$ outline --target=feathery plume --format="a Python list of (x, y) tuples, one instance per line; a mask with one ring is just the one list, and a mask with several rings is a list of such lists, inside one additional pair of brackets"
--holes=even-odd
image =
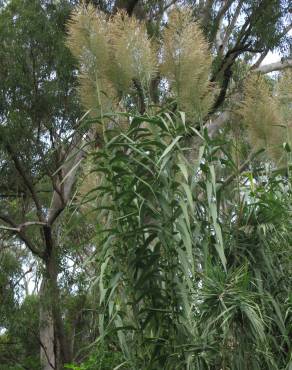
[(276, 91), (276, 95), (281, 112), (283, 116), (283, 118), (285, 122), (291, 129), (292, 125), (292, 72), (291, 70), (287, 70), (282, 73), (282, 74), (278, 82)]
[(281, 116), (276, 99), (273, 97), (267, 82), (263, 76), (258, 74), (253, 74), (246, 82), (244, 91), (245, 95), (244, 101), (241, 104), (239, 111), (244, 123), (247, 128), (251, 144), (255, 149), (265, 148), (268, 154), (273, 160), (278, 161), (281, 159), (283, 153), (282, 148), (282, 144), (284, 140), (285, 130), (281, 125)]
[(151, 80), (157, 71), (157, 65), (155, 51), (148, 37), (145, 23), (140, 22), (134, 18), (129, 17), (125, 12), (119, 12), (108, 20), (102, 12), (96, 11), (93, 5), (83, 6), (77, 8), (68, 24), (69, 34), (67, 44), (80, 63), (80, 95), (83, 106), (94, 114), (101, 113), (101, 109), (108, 112), (116, 101), (127, 94), (134, 91), (130, 89), (134, 81), (139, 84), (143, 90), (147, 91)]
[(113, 61), (109, 70), (109, 77), (118, 90), (123, 91), (127, 91), (135, 78), (143, 87), (147, 88), (151, 80), (157, 72), (157, 67), (156, 56), (153, 48), (151, 42), (148, 37), (145, 23), (140, 22), (133, 17), (129, 17), (124, 11), (117, 13), (111, 20), (109, 26), (109, 33), (111, 41), (111, 46)]
[(180, 110), (183, 110), (197, 120), (199, 120), (207, 114), (213, 102), (214, 90), (209, 81), (212, 60), (208, 45), (197, 23), (193, 21), (192, 13), (190, 9), (176, 9), (171, 12), (169, 16), (169, 22), (163, 33), (163, 43), (162, 56), (163, 60), (161, 68), (162, 74), (168, 79), (173, 90)]
[(100, 114), (101, 107), (107, 112), (110, 108), (111, 104), (114, 99), (116, 94), (107, 78), (107, 71), (110, 61), (108, 31), (108, 24), (103, 13), (99, 12), (91, 5), (77, 7), (68, 24), (68, 37), (67, 44), (74, 56), (78, 59), (80, 66), (80, 73), (79, 78), (80, 84), (79, 91), (82, 103), (86, 109), (91, 110), (92, 115)]

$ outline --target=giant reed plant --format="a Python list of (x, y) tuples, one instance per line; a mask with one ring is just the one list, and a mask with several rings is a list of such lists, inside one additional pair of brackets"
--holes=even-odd
[[(186, 147), (184, 138), (187, 133), (183, 115), (178, 117), (162, 114), (155, 117), (132, 117), (130, 128), (125, 132), (107, 132), (108, 140), (101, 151), (93, 154), (94, 168), (97, 174), (103, 177), (102, 185), (97, 188), (98, 209), (104, 212), (99, 222), (104, 225), (99, 255), (100, 265), (99, 285), (101, 297), (100, 302), (104, 310), (101, 316), (101, 332), (106, 335), (113, 330), (117, 331), (126, 361), (125, 366), (132, 369), (154, 369), (159, 368), (172, 369), (183, 368), (186, 363), (193, 364), (193, 354), (207, 346), (198, 334), (195, 320), (196, 313), (195, 302), (201, 280), (200, 272), (203, 262), (203, 251), (201, 247), (203, 226), (214, 233), (214, 237), (207, 243), (221, 259), (221, 268), (225, 267), (225, 261), (221, 231), (216, 213), (215, 185), (211, 166), (204, 167), (206, 187), (199, 183), (200, 157), (192, 166), (185, 157), (190, 149)], [(207, 212), (195, 201), (195, 197), (207, 193), (213, 206)], [(202, 158), (205, 150), (203, 143), (199, 154)], [(202, 357), (199, 362), (208, 363)]]
[[(98, 341), (105, 342), (116, 337), (124, 357), (123, 369), (252, 369), (284, 369), (289, 363), (289, 342), (288, 338), (289, 306), (287, 276), (289, 270), (290, 224), (287, 220), (289, 213), (290, 191), (282, 180), (270, 178), (268, 188), (264, 188), (259, 177), (257, 190), (245, 186), (242, 191), (236, 185), (233, 197), (225, 204), (225, 190), (217, 177), (221, 161), (232, 168), (233, 164), (228, 159), (226, 141), (213, 141), (186, 127), (183, 114), (178, 116), (162, 113), (155, 116), (132, 116), (130, 127), (125, 131), (111, 129), (106, 132), (104, 148), (92, 154), (91, 169), (100, 179), (100, 184), (88, 194), (98, 227), (95, 260), (99, 269), (96, 281), (100, 296), (100, 336)], [(200, 145), (198, 158), (191, 163), (186, 159), (191, 148), (186, 145), (186, 135), (199, 135)], [(246, 181), (248, 174), (244, 174), (237, 184)], [(279, 266), (278, 271), (272, 271), (275, 260)], [(281, 293), (276, 291), (281, 284)], [(108, 120), (117, 118), (108, 116)], [(280, 242), (281, 248), (275, 246)]]
[[(289, 251), (291, 227), (289, 217), (291, 208), (290, 185), (283, 177), (275, 178), (273, 173), (263, 174), (252, 159), (246, 166), (246, 172), (241, 172), (233, 154), (241, 155), (231, 136), (211, 140), (204, 130), (197, 131), (211, 106), (214, 90), (209, 81), (211, 58), (198, 25), (194, 23), (188, 10), (173, 10), (163, 34), (161, 48), (157, 51), (147, 36), (145, 25), (120, 12), (109, 19), (90, 8), (77, 9), (70, 24), (69, 46), (81, 63), (80, 93), (86, 107), (94, 118), (90, 121), (98, 135), (98, 150), (92, 150), (89, 166), (90, 176), (96, 176), (96, 186), (90, 189), (83, 202), (92, 209), (90, 220), (96, 227), (94, 262), (98, 270), (93, 289), (98, 289), (100, 298), (99, 313), (99, 341), (106, 345), (114, 337), (114, 350), (122, 353), (124, 361), (116, 367), (132, 370), (219, 369), (230, 370), (289, 369), (291, 351), (288, 336), (288, 323), (291, 316), (291, 303), (288, 298), (287, 276), (290, 272), (286, 256)], [(255, 77), (247, 83), (245, 98), (240, 110), (242, 118), (252, 136), (252, 146), (258, 147), (258, 140), (272, 154), (271, 140), (277, 139), (277, 152), (279, 141), (275, 135), (267, 139), (260, 126), (262, 120), (271, 133), (278, 120), (278, 108), (262, 78)], [(150, 81), (159, 71), (165, 79), (163, 94), (176, 103), (176, 113), (151, 105)], [(188, 143), (191, 136), (196, 146), (196, 156)], [(288, 96), (281, 87), (278, 100)], [(285, 210), (279, 224), (278, 208)], [(280, 265), (278, 271), (273, 271), (274, 260)], [(185, 109), (188, 119), (181, 113), (177, 109)], [(281, 292), (277, 293), (277, 286), (281, 286)], [(127, 113), (115, 113), (121, 109)], [(158, 103), (165, 104), (161, 98)]]

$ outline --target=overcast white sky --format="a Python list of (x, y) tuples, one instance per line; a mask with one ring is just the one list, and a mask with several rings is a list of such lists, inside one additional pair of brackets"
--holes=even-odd
[(277, 62), (281, 60), (281, 55), (279, 53), (275, 52), (274, 53), (270, 52), (269, 52), (261, 64), (262, 65), (270, 64), (273, 63)]
[[(279, 53), (275, 52), (274, 53), (270, 52), (268, 54), (261, 64), (262, 65), (264, 65), (280, 61), (281, 57), (281, 55)], [(291, 29), (288, 33), (289, 36), (292, 36), (292, 31)]]
[(269, 52), (261, 64), (262, 65), (270, 64), (271, 63), (278, 62), (281, 58), (281, 56), (277, 53), (275, 53)]

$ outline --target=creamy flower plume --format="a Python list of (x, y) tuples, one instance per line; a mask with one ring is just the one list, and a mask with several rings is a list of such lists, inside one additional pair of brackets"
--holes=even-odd
[(273, 95), (270, 87), (265, 77), (257, 74), (250, 76), (245, 85), (244, 93), (245, 97), (240, 107), (239, 112), (248, 131), (251, 145), (256, 149), (265, 148), (270, 157), (277, 162), (281, 160), (283, 155), (282, 145), (287, 135), (286, 129), (277, 99)]
[(97, 12), (93, 6), (89, 5), (88, 7), (80, 6), (74, 12), (68, 25), (69, 34), (67, 44), (75, 57), (79, 60), (80, 66), (80, 73), (79, 77), (80, 83), (80, 94), (81, 100), (85, 108), (89, 110), (94, 114), (100, 113), (101, 107), (106, 110), (110, 110), (111, 102), (115, 100), (115, 93), (107, 76), (108, 67), (110, 63), (110, 53), (108, 35), (108, 24), (103, 13)]
[(73, 54), (79, 61), (81, 70), (80, 79), (80, 93), (83, 104), (88, 109), (92, 109), (105, 105), (109, 105), (110, 99), (120, 98), (127, 93), (135, 80), (139, 82), (143, 88), (147, 89), (151, 80), (157, 72), (155, 52), (148, 37), (145, 24), (131, 18), (125, 12), (120, 12), (116, 14), (108, 20), (102, 12), (97, 12), (91, 4), (87, 7), (82, 6), (76, 9), (68, 25), (69, 34), (67, 43)]
[(150, 40), (148, 39), (145, 23), (140, 22), (134, 18), (129, 17), (125, 12), (120, 12), (113, 16), (109, 24), (111, 42), (112, 58), (113, 56), (111, 67), (109, 71), (109, 77), (117, 88), (123, 91), (128, 89), (134, 79), (138, 80), (146, 90), (151, 80), (155, 75), (157, 71), (157, 65), (156, 56)]
[(97, 11), (91, 6), (77, 8), (68, 25), (69, 34), (68, 39), (68, 45), (80, 63), (80, 93), (83, 104), (88, 109), (98, 111), (106, 105), (109, 111), (111, 101), (121, 101), (138, 93), (140, 102), (150, 101), (150, 90), (151, 81), (157, 76), (159, 60), (162, 77), (166, 78), (169, 92), (177, 103), (179, 109), (185, 111), (188, 117), (197, 121), (206, 116), (213, 102), (214, 87), (209, 81), (212, 60), (208, 45), (203, 36), (198, 24), (193, 21), (190, 9), (174, 9), (169, 16), (169, 23), (163, 32), (162, 45), (160, 52), (154, 46), (147, 34), (145, 22), (141, 22), (123, 12), (119, 12), (107, 19), (103, 13)]
[(161, 69), (162, 73), (169, 81), (177, 101), (179, 108), (198, 120), (204, 117), (208, 112), (213, 102), (214, 89), (209, 80), (212, 60), (208, 45), (203, 36), (198, 24), (193, 21), (192, 13), (190, 9), (174, 9), (169, 16), (169, 22), (163, 33), (163, 44), (162, 51), (163, 63)]

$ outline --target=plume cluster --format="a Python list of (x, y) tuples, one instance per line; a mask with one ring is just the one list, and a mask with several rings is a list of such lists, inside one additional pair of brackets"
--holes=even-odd
[(68, 25), (69, 36), (67, 44), (80, 63), (80, 94), (84, 107), (95, 114), (114, 109), (117, 103), (127, 99), (131, 95), (137, 94), (137, 83), (139, 87), (140, 99), (150, 101), (150, 83), (157, 74), (159, 68), (162, 77), (166, 78), (169, 93), (177, 103), (179, 109), (185, 111), (189, 118), (198, 120), (206, 115), (213, 101), (214, 89), (209, 80), (210, 70), (212, 61), (208, 46), (198, 25), (193, 21), (190, 9), (174, 9), (169, 16), (169, 22), (163, 33), (160, 52), (153, 44), (152, 40), (148, 38), (146, 24), (128, 16), (125, 12), (119, 12), (108, 18), (92, 6), (82, 6), (76, 9)]
[(169, 16), (169, 22), (163, 33), (163, 47), (162, 54), (163, 62), (161, 70), (168, 80), (172, 88), (180, 110), (184, 111), (197, 120), (199, 120), (207, 114), (212, 104), (214, 95), (214, 87), (209, 83), (209, 78), (212, 61), (210, 51), (198, 24), (193, 21), (192, 13), (190, 9), (175, 9)]
[(107, 69), (110, 63), (110, 56), (108, 44), (108, 24), (103, 13), (97, 13), (94, 7), (90, 5), (87, 7), (81, 6), (75, 10), (68, 25), (69, 34), (67, 43), (73, 55), (78, 59), (80, 66), (80, 73), (79, 77), (80, 83), (80, 94), (81, 100), (85, 108), (89, 110), (94, 114), (100, 113), (101, 107), (105, 109), (109, 107), (114, 100), (115, 94), (110, 82), (107, 78)]
[(156, 60), (155, 53), (148, 38), (145, 24), (139, 22), (135, 19), (130, 17), (124, 12), (120, 12), (108, 19), (103, 13), (96, 10), (91, 4), (86, 7), (82, 6), (78, 7), (73, 14), (68, 25), (68, 39), (67, 44), (75, 57), (79, 60), (81, 72), (80, 77), (80, 94), (84, 107), (95, 114), (104, 111), (110, 111), (123, 96), (128, 93), (134, 80), (138, 80), (142, 87), (146, 89), (156, 72)]
[(112, 62), (109, 72), (109, 77), (112, 81), (118, 90), (127, 91), (134, 79), (138, 81), (146, 89), (147, 89), (151, 80), (156, 74), (157, 65), (156, 56), (150, 40), (148, 39), (145, 23), (141, 23), (135, 17), (130, 17), (124, 12), (120, 12), (113, 17), (109, 23), (110, 28), (109, 33), (111, 42)]
[[(292, 72), (291, 70), (288, 70), (284, 71), (280, 79), (279, 80), (276, 91), (276, 96), (283, 118), (285, 124), (289, 130), (292, 130)], [(290, 139), (292, 139), (291, 134), (289, 138)]]
[(278, 102), (273, 95), (267, 80), (262, 75), (254, 74), (246, 81), (244, 92), (245, 97), (240, 107), (239, 112), (248, 131), (250, 143), (256, 149), (265, 148), (269, 156), (274, 160), (278, 162), (281, 158), (283, 153), (282, 146), (286, 133), (286, 127), (282, 125), (284, 124)]

